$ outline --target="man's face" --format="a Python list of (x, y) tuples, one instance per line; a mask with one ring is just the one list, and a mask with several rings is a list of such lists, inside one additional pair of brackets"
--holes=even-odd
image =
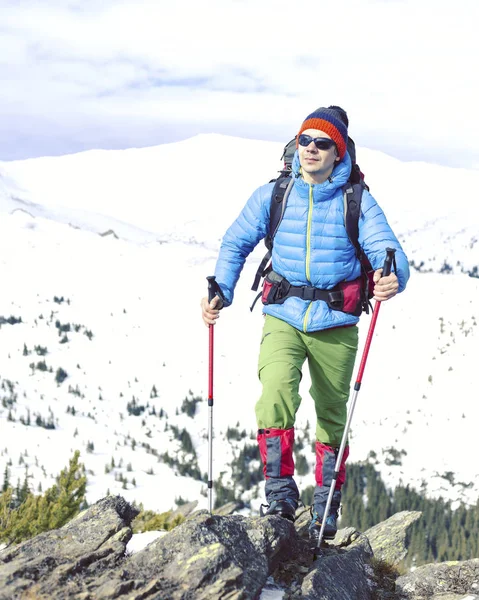
[[(340, 159), (334, 146), (327, 150), (319, 150), (312, 140), (308, 146), (298, 145), (298, 152), (300, 164), (302, 168), (303, 174), (306, 173), (312, 177), (330, 172), (331, 172), (335, 165)], [(325, 132), (315, 129), (307, 129), (301, 133), (311, 136), (311, 138), (323, 138), (332, 139)]]

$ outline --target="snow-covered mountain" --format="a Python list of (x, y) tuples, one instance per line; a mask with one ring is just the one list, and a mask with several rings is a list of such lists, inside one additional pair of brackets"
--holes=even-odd
[[(88, 471), (88, 500), (92, 502), (111, 490), (154, 510), (168, 510), (178, 499), (197, 500), (206, 508), (205, 484), (197, 478), (207, 472), (207, 405), (195, 397), (207, 397), (208, 331), (201, 322), (199, 302), (206, 293), (206, 276), (212, 274), (221, 238), (255, 187), (273, 178), (280, 167), (282, 144), (203, 134), (180, 143), (122, 151), (92, 151), (67, 156), (0, 163), (0, 324), (0, 474), (8, 467), (11, 482), (24, 481), (26, 464), (32, 489), (46, 489), (77, 448)], [(408, 291), (382, 306), (353, 422), (350, 460), (372, 459), (390, 487), (402, 482), (437, 496), (475, 502), (479, 494), (479, 467), (475, 458), (475, 431), (479, 416), (474, 368), (479, 352), (478, 318), (479, 211), (473, 202), (479, 172), (399, 161), (378, 152), (358, 148), (358, 161), (374, 194), (414, 265)], [(223, 312), (215, 330), (214, 481), (231, 486), (231, 464), (245, 445), (255, 445), (254, 405), (259, 394), (256, 364), (262, 321), (260, 306), (249, 310), (254, 294), (249, 289), (265, 248), (259, 246), (248, 260), (238, 285), (234, 305)], [(301, 452), (311, 466), (314, 410), (308, 395), (309, 380), (306, 368), (302, 385), (303, 402), (298, 415), (299, 436), (307, 442)], [(261, 483), (244, 495), (256, 509), (262, 498)], [(365, 315), (360, 323), (361, 350), (370, 320)], [(312, 469), (298, 480), (302, 487), (314, 484)]]

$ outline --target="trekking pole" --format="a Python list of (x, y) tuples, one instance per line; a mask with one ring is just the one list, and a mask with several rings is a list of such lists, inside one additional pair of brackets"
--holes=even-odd
[[(376, 300), (363, 352), (354, 388), (351, 406), (342, 438), (336, 461), (334, 474), (330, 489), (324, 514), (316, 548), (321, 553), (320, 547), (323, 537), (326, 524), (326, 520), (329, 515), (329, 513), (343, 456), (358, 394), (360, 389), (363, 375), (379, 311), (381, 305), (380, 301)], [(392, 248), (386, 248), (386, 257), (383, 267), (382, 277), (388, 276), (390, 273), (396, 250)]]
[[(209, 324), (209, 356), (208, 379), (208, 466), (208, 509), (211, 515), (212, 511), (213, 481), (212, 471), (213, 467), (213, 406), (214, 402), (213, 395), (213, 381), (214, 359), (214, 325)], [(222, 295), (218, 285), (214, 276), (208, 276), (208, 301), (211, 302), (218, 291)]]

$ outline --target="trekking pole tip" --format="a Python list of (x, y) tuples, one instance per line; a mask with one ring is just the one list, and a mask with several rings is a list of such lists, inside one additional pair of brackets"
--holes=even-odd
[(324, 548), (321, 546), (316, 546), (313, 551), (313, 561), (317, 560), (317, 559), (321, 558), (325, 555)]

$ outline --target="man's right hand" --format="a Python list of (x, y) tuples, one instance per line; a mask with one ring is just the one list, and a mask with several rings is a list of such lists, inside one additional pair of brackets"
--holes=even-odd
[(219, 317), (219, 312), (223, 305), (221, 298), (217, 294), (210, 303), (207, 297), (202, 298), (201, 303), (202, 313), (202, 317), (204, 322), (207, 327), (210, 325), (215, 325), (216, 321)]

